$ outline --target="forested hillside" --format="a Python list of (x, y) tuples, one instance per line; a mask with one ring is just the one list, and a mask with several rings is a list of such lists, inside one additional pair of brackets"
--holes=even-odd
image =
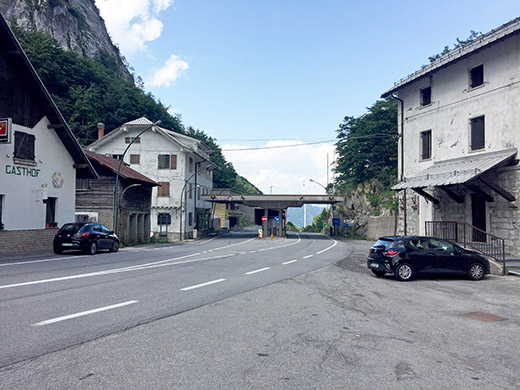
[(118, 76), (116, 58), (108, 56), (103, 57), (101, 62), (61, 48), (57, 41), (44, 32), (24, 30), (16, 26), (11, 26), (18, 39), (75, 135), (82, 145), (88, 145), (96, 139), (97, 123), (104, 122), (108, 132), (124, 123), (142, 116), (154, 121), (161, 119), (163, 127), (203, 140), (213, 151), (211, 158), (219, 168), (214, 174), (214, 188), (230, 188), (242, 192), (259, 193), (258, 189), (244, 178), (239, 176), (231, 163), (227, 162), (215, 140), (200, 130), (196, 130), (190, 127), (186, 128), (178, 117), (172, 117), (165, 106), (151, 94), (142, 90), (127, 80)]

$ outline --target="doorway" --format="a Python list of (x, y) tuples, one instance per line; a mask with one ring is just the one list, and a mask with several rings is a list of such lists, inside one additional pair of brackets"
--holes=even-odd
[(472, 224), (474, 228), (472, 232), (472, 237), (473, 241), (478, 242), (486, 242), (486, 201), (481, 197), (473, 193), (471, 196), (472, 220)]

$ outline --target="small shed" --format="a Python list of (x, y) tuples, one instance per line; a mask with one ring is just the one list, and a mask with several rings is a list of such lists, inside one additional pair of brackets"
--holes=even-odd
[(120, 160), (102, 154), (86, 151), (85, 153), (99, 175), (99, 179), (78, 179), (76, 186), (76, 220), (84, 222), (98, 222), (104, 224), (114, 230), (119, 236), (121, 242), (126, 244), (145, 243), (150, 242), (150, 219), (152, 188), (159, 185), (158, 183), (132, 169), (125, 163), (121, 164), (119, 173), (118, 206), (118, 226), (114, 228), (115, 190), (116, 177)]

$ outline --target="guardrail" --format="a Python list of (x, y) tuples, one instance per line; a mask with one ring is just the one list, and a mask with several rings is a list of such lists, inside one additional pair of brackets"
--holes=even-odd
[(503, 275), (507, 275), (505, 256), (505, 243), (504, 239), (491, 234), (479, 229), (472, 225), (464, 222), (448, 221), (425, 221), (426, 235), (441, 238), (479, 251), (503, 264)]

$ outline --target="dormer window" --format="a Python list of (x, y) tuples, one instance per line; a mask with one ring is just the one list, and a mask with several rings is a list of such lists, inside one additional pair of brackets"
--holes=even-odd
[(470, 69), (469, 74), (469, 84), (470, 88), (474, 88), (480, 86), (484, 84), (484, 69), (483, 65), (480, 65)]
[(35, 136), (27, 133), (16, 131), (14, 139), (14, 162), (18, 164), (34, 166), (36, 165), (35, 156)]
[(420, 105), (422, 106), (426, 106), (430, 104), (431, 104), (431, 87), (426, 87), (428, 88), (421, 89), (420, 92)]

